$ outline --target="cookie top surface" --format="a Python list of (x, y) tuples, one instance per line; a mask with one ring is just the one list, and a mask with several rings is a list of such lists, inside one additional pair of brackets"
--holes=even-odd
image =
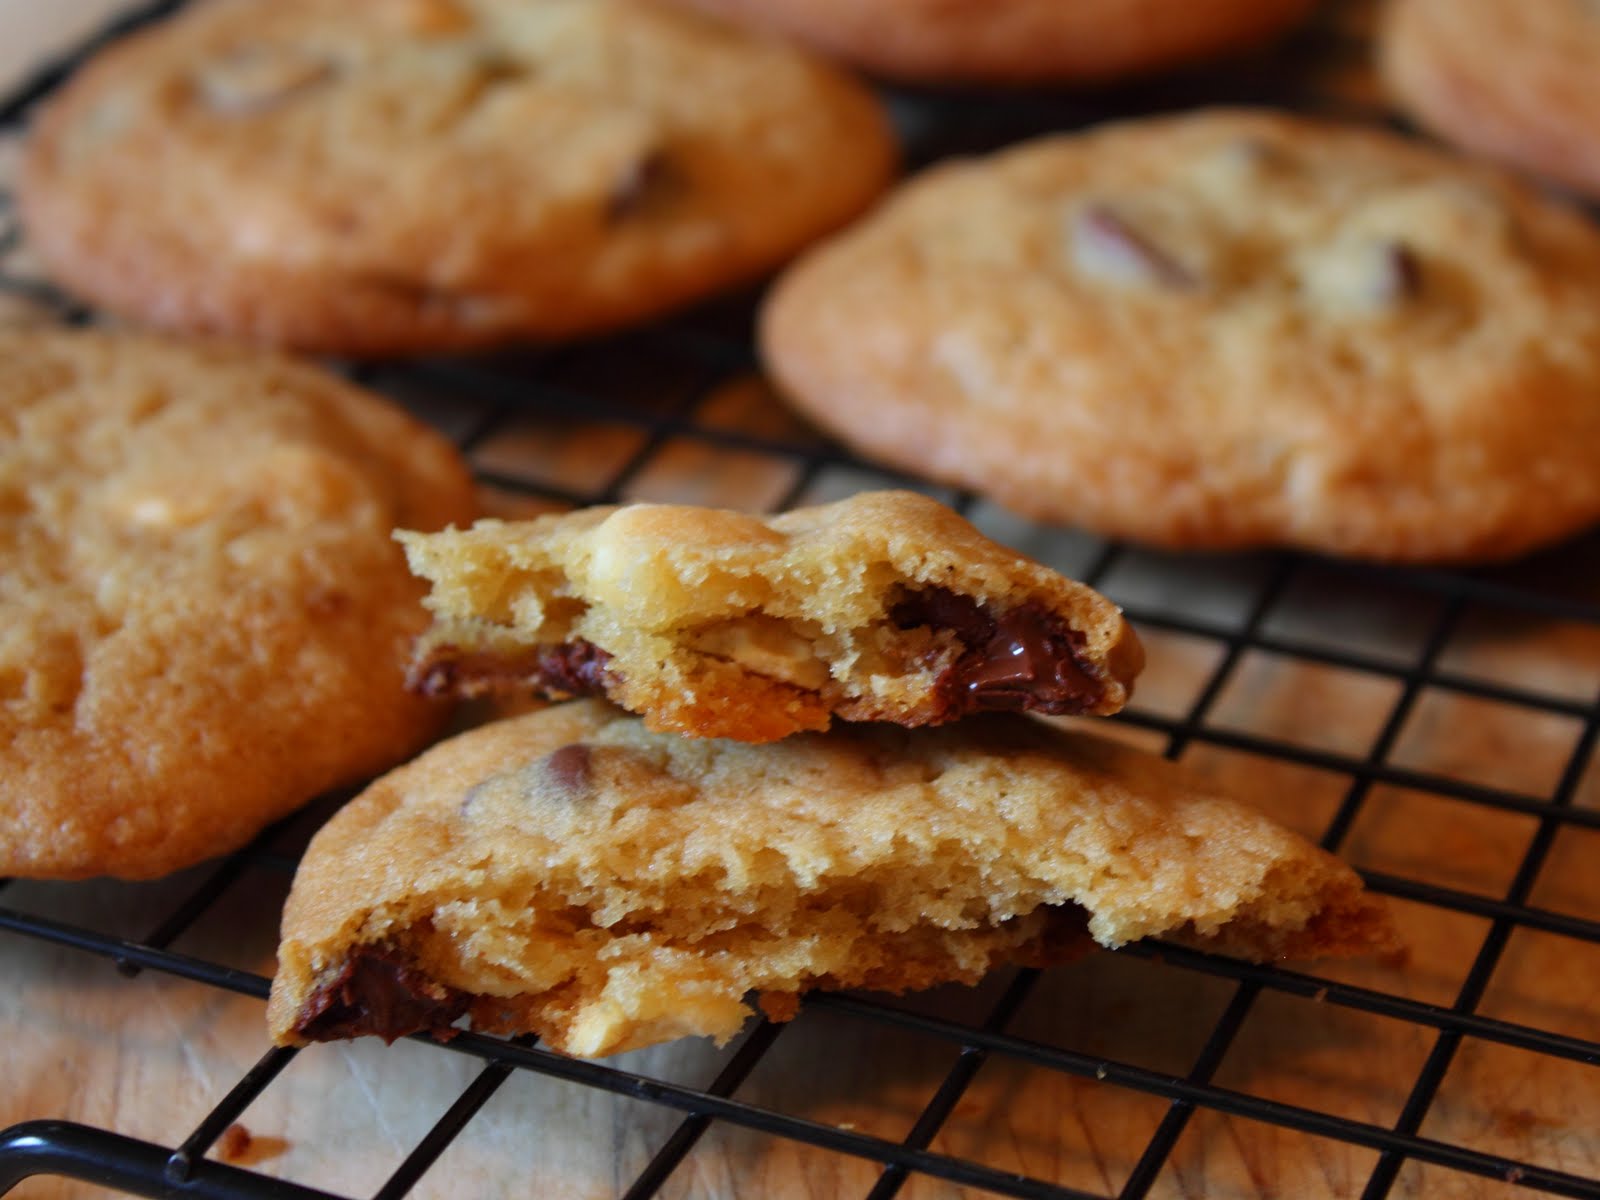
[(1390, 93), (1419, 123), (1469, 149), (1504, 161), (1600, 198), (1600, 90), (1595, 81), (1600, 58), (1600, 7), (1591, 0), (1549, 0), (1541, 4), (1516, 4), (1498, 0), (1400, 0), (1387, 5), (1378, 45), (1381, 72)]
[(850, 218), (887, 183), (895, 152), (877, 103), (858, 84), (790, 49), (634, 0), (223, 0), (199, 6), (113, 46), (74, 77), (40, 117), (24, 164), (21, 199), (32, 245), (58, 279), (94, 302), (146, 323), (345, 354), (392, 354), (594, 332), (646, 317), (769, 269), (809, 240)]
[(652, 504), (594, 508), (522, 522), (481, 521), (470, 530), (401, 536), (413, 569), (434, 585), (427, 602), (436, 622), (419, 648), (414, 676), (422, 690), (455, 691), (531, 685), (553, 696), (602, 692), (663, 730), (764, 742), (803, 729), (826, 729), (832, 717), (936, 725), (984, 710), (1108, 713), (1121, 708), (1144, 659), (1137, 638), (1114, 604), (1095, 592), (989, 539), (947, 507), (921, 494), (872, 492), (771, 517), (703, 507)]
[(985, 160), (939, 167), (911, 182), (867, 220), (805, 257), (783, 277), (762, 314), (765, 359), (798, 407), (869, 453), (921, 473), (970, 485), (1025, 513), (1178, 548), (1284, 544), (1381, 559), (1453, 560), (1505, 557), (1571, 532), (1600, 516), (1600, 402), (1600, 231), (1578, 213), (1542, 199), (1509, 178), (1383, 132), (1266, 113), (1209, 111), (1032, 142)]
[[(373, 785), (319, 832), (301, 865), (288, 902), (269, 1017), (275, 1036), (288, 1041), (317, 1016), (317, 989), (367, 947), (455, 992), (536, 1004), (521, 1015), (557, 1048), (587, 1055), (638, 1044), (642, 1033), (732, 1033), (745, 1014), (736, 1002), (750, 989), (794, 992), (826, 981), (849, 987), (861, 945), (894, 947), (896, 935), (977, 940), (1049, 911), (1082, 909), (1094, 939), (1110, 947), (1143, 936), (1174, 935), (1252, 957), (1370, 948), (1388, 936), (1386, 922), (1347, 866), (1241, 804), (1217, 795), (1185, 769), (1092, 735), (1063, 732), (1018, 716), (988, 715), (935, 731), (849, 725), (764, 746), (660, 735), (599, 701), (579, 701), (477, 729), (443, 744)], [(707, 1028), (655, 1023), (661, 1013), (693, 1021), (704, 1011)]]
[(690, 6), (784, 34), (848, 62), (888, 76), (931, 83), (960, 81), (1004, 84), (1101, 81), (1250, 47), (1284, 30), (1311, 10), (1313, 0), (1016, 0), (992, 0), (977, 5), (928, 0), (678, 0)]
[(152, 877), (237, 846), (265, 824), (325, 790), (391, 766), (437, 730), (438, 713), (402, 689), (409, 642), (425, 622), (417, 588), (389, 534), (395, 524), (435, 526), (471, 517), (472, 483), (452, 446), (398, 410), (313, 368), (254, 353), (126, 336), (30, 330), (0, 335), (0, 717), (0, 875)]

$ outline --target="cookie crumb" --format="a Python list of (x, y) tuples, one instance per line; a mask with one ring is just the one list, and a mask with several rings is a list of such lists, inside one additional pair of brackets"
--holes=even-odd
[(217, 1143), (217, 1154), (223, 1161), (232, 1163), (240, 1160), (248, 1155), (255, 1141), (247, 1128), (241, 1123), (233, 1123), (224, 1130)]
[(252, 1165), (281, 1154), (287, 1149), (289, 1144), (286, 1139), (267, 1136), (254, 1136), (243, 1123), (236, 1122), (227, 1127), (219, 1137), (215, 1147), (216, 1156), (220, 1161), (233, 1165)]
[(771, 992), (763, 992), (759, 998), (758, 1005), (764, 1016), (769, 1020), (776, 1023), (784, 1023), (793, 1019), (798, 1013), (800, 1005), (799, 995), (793, 993)]

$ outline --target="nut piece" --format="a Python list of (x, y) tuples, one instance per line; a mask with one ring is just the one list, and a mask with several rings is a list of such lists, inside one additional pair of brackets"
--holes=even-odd
[(1122, 285), (1155, 285), (1184, 291), (1197, 289), (1201, 283), (1194, 274), (1105, 205), (1091, 204), (1077, 210), (1073, 215), (1071, 226), (1072, 254), (1075, 265), (1084, 274), (1097, 279)]
[(829, 678), (827, 667), (817, 658), (811, 643), (780, 619), (757, 615), (711, 626), (695, 638), (694, 646), (699, 652), (731, 661), (759, 675), (813, 690), (822, 688)]

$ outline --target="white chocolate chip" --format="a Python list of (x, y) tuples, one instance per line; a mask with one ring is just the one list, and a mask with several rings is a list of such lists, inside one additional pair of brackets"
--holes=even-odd
[(1354, 243), (1341, 243), (1311, 258), (1307, 263), (1303, 275), (1305, 289), (1315, 306), (1327, 313), (1337, 315), (1373, 316), (1393, 313), (1420, 295), (1422, 282), (1421, 268), (1416, 255), (1404, 242), (1386, 238), (1373, 238)]

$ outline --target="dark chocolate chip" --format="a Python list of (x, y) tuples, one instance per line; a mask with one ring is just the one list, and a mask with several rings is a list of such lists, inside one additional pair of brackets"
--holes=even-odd
[(465, 1013), (472, 997), (430, 980), (399, 952), (387, 947), (359, 947), (331, 980), (321, 985), (307, 1001), (296, 1024), (296, 1033), (309, 1040), (324, 1041), (374, 1034), (390, 1042), (414, 1032), (428, 1032), (445, 1041), (454, 1034), (450, 1026)]
[(657, 148), (631, 161), (613, 185), (606, 199), (605, 216), (608, 223), (615, 224), (640, 215), (672, 195), (681, 184), (681, 177), (667, 153)]
[(963, 642), (970, 645), (985, 642), (993, 635), (995, 622), (975, 598), (941, 587), (929, 587), (907, 592), (890, 611), (891, 620), (901, 629), (928, 626), (937, 629), (950, 629)]
[(561, 747), (548, 755), (543, 760), (544, 768), (551, 780), (563, 791), (574, 799), (582, 799), (589, 795), (592, 782), (592, 751), (590, 746), (584, 743), (572, 743)]
[(1422, 284), (1422, 268), (1416, 253), (1402, 241), (1386, 241), (1377, 247), (1373, 283), (1373, 302), (1385, 306), (1394, 306), (1420, 295)]
[(606, 690), (608, 665), (612, 655), (584, 639), (575, 639), (567, 643), (540, 649), (533, 681), (543, 691), (561, 696), (603, 695)]
[(935, 682), (935, 724), (978, 711), (1033, 711), (1059, 715), (1091, 711), (1103, 700), (1104, 687), (1083, 651), (1084, 636), (1039, 604), (1030, 602), (996, 616), (975, 599), (938, 586), (908, 592), (890, 611), (891, 620), (900, 628), (926, 627), (951, 630), (965, 648)]
[(1074, 250), (1079, 263), (1091, 272), (1121, 282), (1156, 283), (1172, 289), (1187, 291), (1199, 289), (1200, 280), (1177, 259), (1130, 225), (1111, 208), (1101, 205), (1091, 205), (1077, 212), (1073, 227)]
[(570, 642), (512, 652), (466, 652), (452, 645), (436, 646), (425, 659), (413, 665), (407, 679), (408, 689), (426, 696), (466, 698), (509, 694), (529, 690), (559, 698), (605, 694), (610, 654), (582, 638)]

